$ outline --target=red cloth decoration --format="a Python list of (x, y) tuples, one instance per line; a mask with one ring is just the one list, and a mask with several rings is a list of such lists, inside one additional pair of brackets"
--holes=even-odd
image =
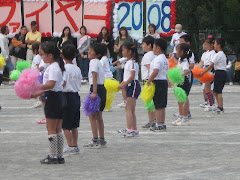
[(7, 3), (16, 2), (20, 2), (20, 0), (0, 0), (0, 3)]

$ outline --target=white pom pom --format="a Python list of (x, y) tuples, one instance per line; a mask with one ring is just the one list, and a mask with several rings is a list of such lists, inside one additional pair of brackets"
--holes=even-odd
[(115, 33), (119, 31), (118, 30), (117, 28), (113, 28), (113, 32)]

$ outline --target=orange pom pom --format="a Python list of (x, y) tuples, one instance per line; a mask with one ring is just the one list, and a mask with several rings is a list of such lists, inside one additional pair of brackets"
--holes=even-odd
[(209, 73), (208, 71), (207, 73), (205, 73), (202, 77), (198, 78), (199, 81), (203, 83), (210, 82), (214, 80), (214, 75)]
[(198, 66), (195, 65), (193, 69), (192, 70), (192, 71), (194, 78), (198, 78), (196, 79), (200, 78), (200, 75), (203, 71), (203, 69)]
[(169, 59), (168, 58), (169, 64), (169, 69), (171, 69), (177, 66), (177, 63), (175, 62), (173, 61), (175, 60)]

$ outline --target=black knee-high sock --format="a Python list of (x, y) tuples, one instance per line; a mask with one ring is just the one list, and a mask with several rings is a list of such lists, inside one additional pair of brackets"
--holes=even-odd
[(3, 76), (3, 74), (0, 74), (0, 86), (2, 84)]

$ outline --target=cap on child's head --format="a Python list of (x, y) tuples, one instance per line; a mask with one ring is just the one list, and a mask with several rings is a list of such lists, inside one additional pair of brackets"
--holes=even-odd
[(182, 31), (182, 25), (180, 24), (176, 24), (175, 27), (175, 32), (179, 33), (180, 32)]

